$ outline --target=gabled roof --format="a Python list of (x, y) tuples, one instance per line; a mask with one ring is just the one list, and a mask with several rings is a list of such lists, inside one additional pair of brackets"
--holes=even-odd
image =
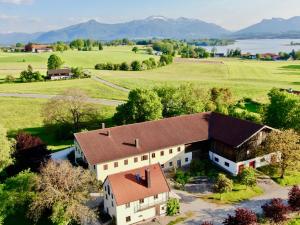
[(62, 74), (67, 73), (71, 73), (71, 69), (69, 68), (63, 68), (59, 69), (52, 69), (47, 71), (48, 76), (49, 75)]
[[(170, 192), (170, 189), (163, 172), (159, 164), (148, 166), (116, 174), (110, 175), (106, 178), (108, 180), (117, 205), (122, 205), (148, 197), (156, 195), (161, 193)], [(149, 168), (150, 172), (151, 186), (148, 188), (146, 184), (145, 177), (145, 170)], [(136, 174), (140, 174), (140, 180), (136, 179)]]
[[(182, 116), (147, 122), (109, 128), (75, 134), (75, 137), (83, 152), (88, 162), (92, 165), (104, 162), (107, 162), (157, 150), (211, 139), (217, 140), (235, 148), (238, 147), (258, 132), (263, 129), (268, 127), (251, 122), (227, 116), (217, 113), (208, 112)], [(135, 144), (135, 139), (139, 139), (139, 148)]]

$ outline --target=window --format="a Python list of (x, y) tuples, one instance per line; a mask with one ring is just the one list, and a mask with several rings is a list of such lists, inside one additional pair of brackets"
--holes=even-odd
[(172, 167), (173, 166), (173, 162), (169, 162), (169, 166)]
[(141, 158), (142, 161), (148, 160), (148, 155), (143, 155)]
[(112, 200), (114, 197), (112, 193), (111, 196)]
[(130, 222), (131, 221), (131, 217), (129, 216), (126, 217), (126, 222)]
[(115, 162), (114, 165), (115, 168), (119, 167), (118, 166), (118, 162)]
[(181, 147), (178, 147), (177, 150), (179, 153), (181, 151)]
[(161, 164), (161, 168), (164, 168), (164, 164)]
[(124, 165), (128, 165), (128, 160), (124, 160)]
[(214, 158), (215, 162), (219, 162), (219, 158), (216, 157)]
[(96, 165), (92, 166), (94, 167), (94, 170), (96, 170)]
[(108, 165), (107, 164), (103, 166), (104, 171), (105, 170), (108, 170)]
[(144, 199), (140, 199), (139, 202), (140, 204), (144, 203)]
[(107, 189), (105, 185), (104, 187), (105, 193)]
[(136, 156), (134, 159), (135, 164), (136, 163), (138, 162), (138, 158)]
[(164, 151), (161, 151), (160, 154), (162, 156), (164, 156)]
[(108, 195), (110, 195), (110, 186), (108, 186)]
[(250, 150), (247, 150), (247, 155), (251, 154), (250, 153)]
[(229, 167), (230, 164), (227, 162), (224, 163), (226, 167)]
[(155, 153), (152, 153), (152, 158), (155, 158)]
[(260, 162), (265, 162), (267, 160), (265, 158), (261, 158)]
[(106, 195), (106, 201), (108, 198), (107, 193)]
[(173, 150), (171, 149), (169, 149), (169, 154), (172, 154), (173, 152)]
[(114, 207), (114, 204), (112, 200), (112, 205), (111, 203), (112, 207)]
[(130, 208), (130, 203), (126, 203), (125, 207), (128, 208)]
[(154, 195), (154, 199), (158, 199), (158, 195)]
[(162, 207), (161, 210), (165, 210), (165, 207)]

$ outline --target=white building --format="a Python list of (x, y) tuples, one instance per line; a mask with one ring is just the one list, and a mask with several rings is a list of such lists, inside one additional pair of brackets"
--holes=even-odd
[(163, 172), (159, 164), (155, 164), (153, 165), (144, 167), (128, 171), (110, 175), (105, 179), (103, 187), (104, 189), (104, 209), (111, 217), (115, 219), (117, 225), (121, 225), (132, 224), (150, 219), (154, 217), (166, 214), (166, 204), (169, 198), (170, 189)]

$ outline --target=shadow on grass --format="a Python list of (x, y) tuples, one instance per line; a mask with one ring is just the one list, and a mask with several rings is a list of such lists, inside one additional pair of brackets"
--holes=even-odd
[(19, 131), (23, 131), (31, 134), (31, 135), (40, 137), (44, 143), (48, 146), (50, 146), (47, 148), (53, 152), (56, 152), (64, 149), (72, 145), (73, 145), (73, 139), (67, 140), (58, 140), (53, 133), (49, 132), (45, 127), (34, 127), (32, 128), (27, 128), (20, 130), (13, 130), (8, 133), (9, 137), (15, 137)]
[(300, 65), (287, 65), (289, 66), (284, 66), (280, 67), (281, 69), (294, 70), (300, 70)]

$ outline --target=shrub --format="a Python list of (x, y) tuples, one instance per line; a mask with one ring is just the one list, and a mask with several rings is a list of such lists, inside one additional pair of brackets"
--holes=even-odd
[(141, 63), (138, 61), (133, 61), (131, 64), (131, 69), (134, 71), (141, 71), (142, 69)]
[(122, 62), (119, 69), (123, 71), (128, 71), (130, 68), (127, 62), (123, 62), (123, 64)]
[(268, 203), (264, 204), (261, 208), (263, 209), (263, 214), (264, 212), (265, 217), (277, 223), (286, 220), (286, 213), (288, 212), (288, 208), (284, 203), (282, 199), (278, 198), (274, 199), (273, 199)]
[(5, 78), (5, 82), (7, 83), (11, 83), (15, 81), (15, 77), (11, 75), (7, 75)]
[(241, 184), (252, 187), (256, 185), (256, 176), (255, 171), (252, 167), (248, 167), (243, 170), (241, 174), (239, 174), (239, 179)]
[(192, 160), (191, 164), (190, 165), (190, 170), (191, 174), (197, 176), (206, 174), (205, 173), (205, 171), (207, 166), (207, 162), (202, 160)]
[(190, 178), (190, 174), (183, 171), (179, 169), (180, 170), (177, 170), (175, 175), (174, 177), (176, 182), (183, 186), (184, 187), (186, 185)]
[(96, 64), (95, 67), (96, 70), (105, 70), (106, 68), (106, 64), (104, 63), (98, 63), (100, 64)]
[(290, 190), (289, 195), (288, 202), (290, 207), (294, 210), (300, 210), (300, 190), (299, 186), (295, 186)]
[(242, 208), (239, 208), (235, 210), (235, 216), (229, 215), (227, 216), (229, 217), (225, 219), (223, 223), (225, 225), (252, 225), (257, 223), (257, 217), (255, 213), (250, 210)]
[(80, 78), (84, 76), (84, 74), (82, 68), (78, 67), (74, 67), (70, 69), (72, 70), (71, 71), (72, 73), (74, 78)]
[(160, 65), (163, 66), (170, 64), (173, 62), (173, 57), (170, 55), (161, 55), (160, 60)]
[(178, 199), (170, 198), (167, 203), (167, 215), (169, 216), (173, 216), (179, 213), (180, 209), (180, 204)]
[(120, 68), (120, 64), (114, 64), (113, 66), (113, 70), (119, 70)]
[(112, 63), (108, 62), (106, 65), (106, 70), (113, 70), (114, 69), (114, 65)]
[(232, 191), (233, 185), (233, 181), (230, 179), (226, 177), (227, 176), (223, 174), (219, 174), (215, 183), (214, 186), (215, 191), (221, 194), (224, 193)]

